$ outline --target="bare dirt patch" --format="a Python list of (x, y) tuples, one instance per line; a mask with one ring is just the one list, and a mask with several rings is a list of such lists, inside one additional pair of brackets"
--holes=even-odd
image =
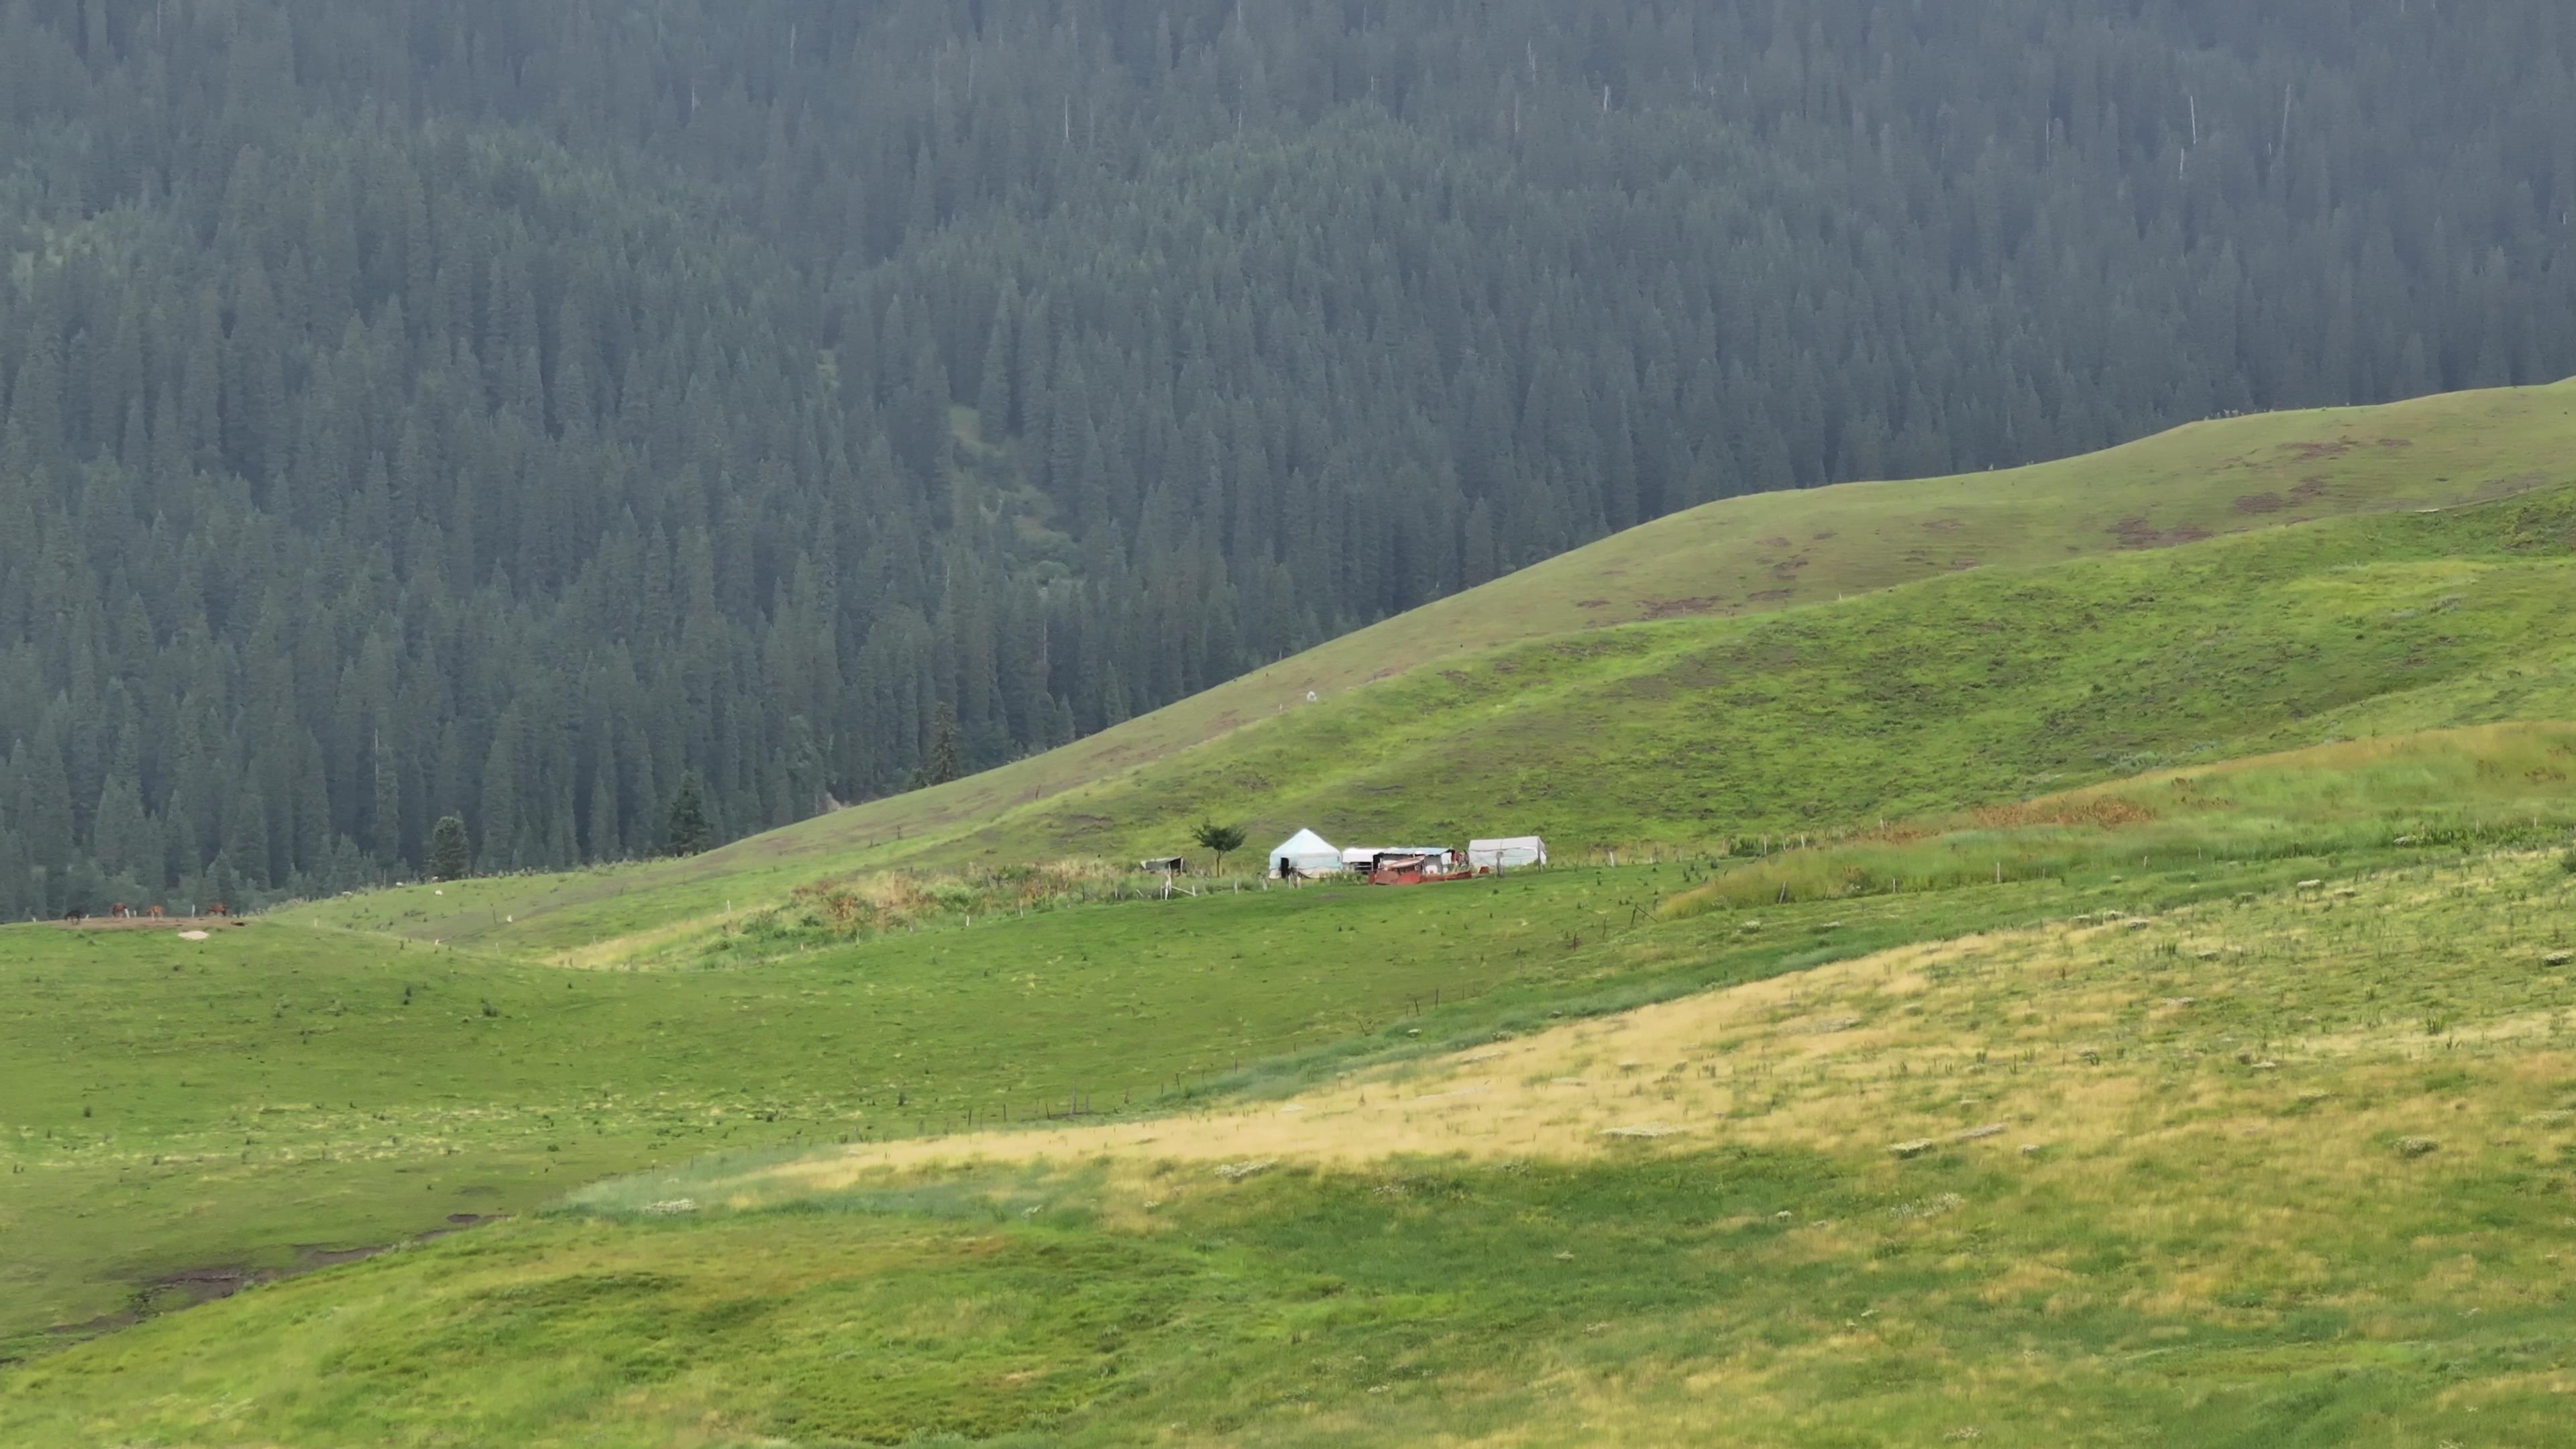
[(2234, 500), (2234, 508), (2238, 513), (2252, 515), (2270, 514), (2281, 511), (2290, 505), (2277, 493), (2265, 492), (2256, 494), (2242, 495)]
[(2124, 549), (2150, 549), (2202, 541), (2212, 536), (2211, 531), (2196, 523), (2186, 523), (2170, 530), (2159, 530), (2144, 516), (2133, 516), (2119, 520), (2107, 530), (2118, 538), (2120, 547)]
[(1722, 601), (1714, 598), (1698, 597), (1690, 598), (1643, 601), (1642, 618), (1653, 620), (1692, 616), (1713, 612), (1721, 607)]

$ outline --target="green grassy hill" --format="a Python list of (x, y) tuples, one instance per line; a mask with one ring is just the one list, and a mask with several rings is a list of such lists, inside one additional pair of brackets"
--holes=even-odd
[[(1334, 838), (1540, 833), (1573, 850), (1850, 828), (1883, 817), (2032, 793), (2169, 759), (2224, 757), (2358, 732), (2576, 712), (2556, 612), (2576, 397), (2573, 384), (2361, 410), (2278, 415), (2203, 425), (2099, 456), (2008, 474), (1735, 500), (1652, 525), (1358, 635), (1099, 737), (959, 784), (858, 808), (687, 861), (371, 895), (313, 908), (307, 919), (525, 952), (625, 957), (773, 904), (801, 882), (863, 869), (991, 867), (1074, 854), (1122, 859), (1184, 850), (1190, 822), (1210, 816), (1247, 823), (1255, 851), (1307, 824)], [(1715, 580), (1763, 573), (1781, 530), (1805, 538), (1784, 599), (1729, 596), (1725, 609), (1653, 621), (1678, 598), (1712, 600)], [(2259, 524), (2264, 527), (2159, 550), (2123, 546)], [(2239, 505), (2299, 493), (2300, 509)]]
[[(2558, 1265), (2576, 1136), (2576, 875), (2553, 854), (2400, 838), (2428, 806), (2414, 780), (2487, 779), (2469, 835), (2544, 807), (2564, 831), (2576, 741), (2558, 729), (2481, 732), (2341, 760), (2385, 814), (2316, 813), (2313, 849), (2126, 859), (2109, 824), (2093, 861), (2044, 878), (1948, 882), (1663, 920), (1633, 909), (1685, 881), (1677, 868), (1555, 872), (1472, 889), (1230, 895), (1213, 911), (1108, 906), (1067, 916), (1138, 963), (1168, 947), (1198, 970), (1198, 1007), (1315, 992), (1229, 950), (1262, 941), (1374, 965), (1448, 950), (1468, 989), (1172, 1115), (1002, 1125), (716, 1157), (575, 1193), (559, 1208), (153, 1320), (0, 1376), (0, 1441), (29, 1445), (607, 1445), (1597, 1443), (2250, 1442), (2547, 1445), (2560, 1431), (2576, 1314)], [(968, 1083), (1031, 1050), (1105, 1069), (1139, 1046), (1205, 1030), (1183, 1017), (1087, 1035), (938, 984), (1031, 965), (1029, 929), (1015, 921), (946, 934), (955, 955), (903, 998), (901, 1051), (936, 1050)], [(523, 1083), (479, 1111), (537, 1138), (616, 1133), (669, 1046), (593, 1033), (566, 1074), (587, 1096), (540, 1127)], [(735, 1009), (782, 985), (770, 1024), (865, 1019), (783, 964), (757, 973), (597, 977), (646, 996), (689, 982), (721, 984)], [(2231, 772), (2213, 813), (2294, 820), (2320, 797), (2318, 760), (2298, 755)], [(716, 1147), (759, 1097), (658, 1095), (670, 1152)], [(746, 1079), (782, 1071), (750, 1026), (698, 1000), (701, 1058), (733, 1052)], [(841, 949), (844, 994), (907, 979), (882, 945)], [(513, 999), (502, 1021), (572, 1052), (565, 1024)], [(1510, 920), (1523, 944), (1477, 938)]]
[[(2576, 1324), (2557, 1264), (2576, 1149), (2576, 483), (2545, 456), (2576, 395), (2563, 387), (2346, 414), (2236, 420), (2004, 481), (1976, 569), (1891, 555), (1908, 487), (1965, 510), (1981, 479), (1745, 501), (1647, 529), (1496, 587), (1511, 619), (1444, 604), (1349, 658), (1353, 685), (1086, 777), (1067, 755), (1014, 766), (1036, 798), (936, 822), (1009, 771), (680, 863), (351, 897), (211, 934), (0, 928), (0, 1439), (10, 1445), (1193, 1443), (2551, 1443)], [(993, 870), (1048, 855), (1141, 855), (1202, 814), (1358, 835), (1539, 828), (1560, 844), (1560, 869), (1417, 891), (1223, 881), (1195, 896), (1141, 899), (1118, 877)], [(1685, 614), (1650, 605), (1760, 557), (1732, 542), (1751, 504), (1858, 543), (1833, 566), (1859, 585)], [(798, 884), (911, 864), (914, 913), (850, 934)], [(2248, 452), (2344, 473), (2332, 517), (2236, 506)], [(2086, 492), (2153, 528), (2092, 528)], [(2222, 509), (2261, 527), (2180, 540)]]

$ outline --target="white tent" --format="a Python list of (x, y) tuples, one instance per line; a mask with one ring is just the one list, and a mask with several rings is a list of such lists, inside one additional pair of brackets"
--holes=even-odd
[(1469, 864), (1477, 868), (1512, 868), (1547, 864), (1547, 854), (1543, 840), (1535, 836), (1526, 837), (1472, 840), (1469, 845)]
[(1269, 872), (1274, 875), (1284, 874), (1290, 869), (1309, 874), (1332, 873), (1343, 869), (1342, 853), (1311, 830), (1302, 829), (1269, 853)]

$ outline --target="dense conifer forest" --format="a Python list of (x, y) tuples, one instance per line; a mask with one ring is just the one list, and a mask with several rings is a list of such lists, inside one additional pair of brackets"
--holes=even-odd
[(684, 792), (689, 836), (724, 839), (1067, 741), (1333, 635), (1664, 512), (1748, 491), (1981, 468), (2085, 450), (2215, 412), (2369, 400), (2576, 373), (2576, 12), (2543, 0), (1983, 0), (1333, 0), (0, 0), (0, 913), (313, 894), (419, 872), (439, 821), (462, 816), (477, 870), (563, 866), (664, 850)]

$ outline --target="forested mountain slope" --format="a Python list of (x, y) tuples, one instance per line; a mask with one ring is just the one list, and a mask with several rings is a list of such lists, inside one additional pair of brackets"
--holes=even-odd
[(2560, 6), (2350, 3), (2326, 15), (2196, 0), (1926, 7), (1886, 0), (1243, 6), (1228, 0), (329, 4), (329, 0), (7, 0), (0, 12), (0, 258), (0, 912), (329, 890), (415, 869), (431, 821), (461, 811), (486, 866), (557, 865), (650, 852), (681, 776), (703, 776), (721, 832), (740, 835), (945, 772), (944, 721), (968, 769), (1084, 735), (1340, 633), (1687, 504), (1838, 479), (1947, 473), (2080, 451), (2216, 412), (2367, 400), (2575, 372), (2575, 24)]

